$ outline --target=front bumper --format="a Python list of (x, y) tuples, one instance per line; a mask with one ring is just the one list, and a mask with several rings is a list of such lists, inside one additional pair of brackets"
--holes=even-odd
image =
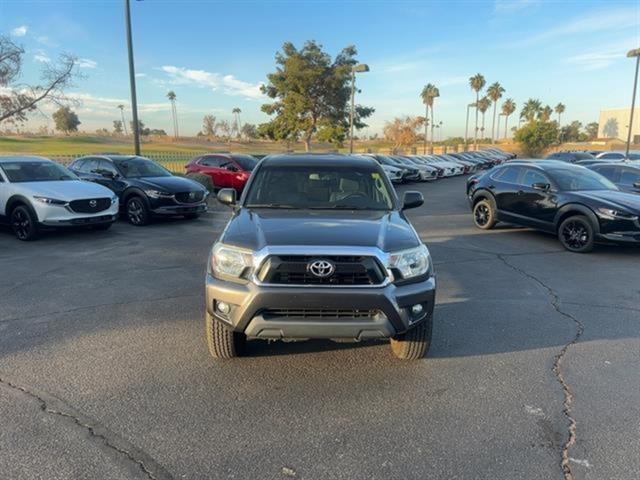
[(49, 219), (39, 222), (42, 226), (53, 227), (76, 226), (103, 224), (116, 222), (118, 214), (104, 214), (102, 215), (83, 217), (77, 217), (66, 219)]
[(629, 244), (636, 244), (640, 245), (640, 231), (630, 231), (628, 232), (619, 232), (601, 233), (596, 235), (596, 241), (604, 243)]
[(207, 210), (207, 205), (205, 201), (201, 203), (191, 205), (187, 204), (154, 206), (152, 204), (151, 212), (155, 215), (174, 215), (197, 214), (205, 213)]
[[(433, 276), (418, 282), (402, 285), (389, 284), (383, 287), (362, 288), (342, 287), (259, 286), (253, 283), (239, 284), (220, 280), (207, 273), (206, 280), (206, 306), (208, 313), (234, 330), (246, 334), (249, 338), (282, 339), (336, 338), (359, 340), (371, 338), (388, 338), (406, 331), (433, 314), (436, 284)], [(365, 310), (376, 311), (373, 315), (365, 317), (358, 316), (334, 318), (306, 316), (295, 317), (266, 315), (266, 311), (274, 309), (309, 310)], [(221, 314), (215, 309), (216, 302), (224, 302), (232, 307), (227, 315)], [(410, 308), (419, 303), (422, 307), (421, 314), (413, 315)]]
[(37, 216), (39, 225), (55, 227), (64, 226), (88, 225), (112, 222), (117, 220), (118, 212), (118, 206), (117, 202), (113, 204), (107, 209), (93, 213), (79, 213), (71, 210), (65, 206), (55, 205), (48, 205), (37, 202), (33, 202), (32, 204)]

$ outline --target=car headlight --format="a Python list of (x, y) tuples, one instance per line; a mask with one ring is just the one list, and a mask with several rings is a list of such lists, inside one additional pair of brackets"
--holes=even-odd
[(39, 196), (34, 196), (33, 198), (38, 201), (45, 204), (52, 205), (58, 205), (63, 206), (67, 204), (68, 202), (62, 200), (51, 198)]
[(240, 278), (246, 268), (251, 267), (253, 263), (253, 259), (251, 251), (225, 245), (221, 243), (217, 243), (213, 246), (210, 258), (210, 264), (212, 273), (217, 276)]
[(173, 194), (157, 190), (149, 189), (150, 190), (145, 190), (145, 192), (149, 197), (154, 198), (171, 198), (174, 196)]
[(425, 244), (418, 247), (413, 248), (392, 253), (389, 258), (389, 268), (398, 270), (404, 280), (426, 274), (431, 269), (431, 261), (429, 252)]
[(118, 198), (117, 196), (113, 196), (111, 199), (111, 205), (113, 205), (117, 203), (119, 199)]
[(633, 221), (638, 219), (638, 216), (628, 212), (613, 209), (603, 208), (598, 208), (597, 211), (603, 216), (607, 218), (614, 219), (632, 220)]

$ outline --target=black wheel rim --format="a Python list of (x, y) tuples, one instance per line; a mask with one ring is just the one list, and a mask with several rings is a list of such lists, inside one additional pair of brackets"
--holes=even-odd
[(24, 239), (28, 238), (31, 227), (31, 221), (29, 217), (23, 210), (18, 210), (13, 213), (12, 218), (12, 226), (14, 231), (16, 235), (19, 239)]
[(475, 209), (474, 214), (476, 224), (480, 226), (485, 226), (488, 224), (490, 217), (490, 211), (487, 205), (483, 204), (478, 204)]
[(143, 223), (144, 217), (144, 207), (139, 199), (132, 199), (128, 204), (127, 212), (129, 219), (132, 223), (137, 225)]
[(589, 243), (589, 233), (588, 229), (583, 222), (577, 221), (571, 221), (564, 224), (561, 234), (563, 241), (570, 249), (578, 250), (583, 248)]

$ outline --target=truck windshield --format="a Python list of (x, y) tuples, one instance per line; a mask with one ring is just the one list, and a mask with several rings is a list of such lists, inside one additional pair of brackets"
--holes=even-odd
[(266, 166), (260, 169), (247, 194), (245, 206), (251, 208), (333, 209), (378, 210), (391, 210), (393, 206), (392, 196), (380, 173), (375, 170), (351, 166), (340, 167), (304, 166)]

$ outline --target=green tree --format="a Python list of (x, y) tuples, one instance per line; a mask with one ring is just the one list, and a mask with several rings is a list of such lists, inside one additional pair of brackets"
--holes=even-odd
[(491, 100), (485, 96), (480, 99), (477, 104), (477, 110), (481, 113), (482, 117), (482, 121), (480, 130), (481, 134), (481, 139), (484, 139), (485, 123), (485, 115), (486, 111), (490, 108), (491, 104)]
[(545, 106), (545, 107), (541, 109), (538, 113), (538, 119), (543, 122), (547, 122), (550, 121), (553, 111), (553, 109), (548, 105)]
[(121, 120), (114, 120), (113, 123), (113, 129), (115, 134), (117, 135), (121, 135), (123, 132), (123, 124)]
[(529, 99), (524, 105), (522, 109), (520, 114), (520, 118), (525, 120), (529, 122), (533, 122), (539, 115), (542, 108), (541, 102), (537, 99)]
[(216, 135), (216, 117), (212, 115), (205, 115), (203, 118), (202, 133), (203, 135), (211, 138)]
[(479, 94), (486, 84), (485, 78), (479, 72), (477, 74), (469, 78), (469, 84), (472, 90), (476, 92), (475, 124), (474, 143), (474, 149), (477, 149), (478, 128), (479, 100)]
[[(150, 133), (150, 129), (146, 127), (142, 120), (138, 120), (138, 131), (141, 136), (148, 136)], [(134, 126), (134, 122), (130, 120), (130, 128), (133, 133), (135, 131)]]
[[(259, 130), (262, 135), (275, 140), (291, 141), (302, 137), (307, 152), (310, 148), (312, 137), (321, 131), (321, 137), (341, 144), (348, 133), (351, 68), (357, 63), (355, 57), (357, 53), (355, 46), (346, 47), (332, 60), (330, 55), (322, 51), (322, 46), (313, 41), (307, 41), (301, 49), (297, 49), (290, 41), (283, 44), (282, 51), (276, 54), (276, 71), (267, 75), (268, 83), (262, 86), (262, 92), (275, 101), (262, 105), (262, 111), (275, 117), (267, 124), (262, 124)], [(367, 126), (362, 120), (373, 114), (374, 108), (355, 106), (354, 127), (360, 129)]]
[(76, 132), (78, 129), (78, 127), (81, 123), (78, 118), (77, 114), (68, 107), (68, 106), (64, 106), (55, 111), (52, 116), (56, 129), (63, 132), (67, 135), (71, 132)]
[(507, 98), (502, 105), (501, 109), (501, 113), (505, 116), (505, 129), (504, 138), (507, 138), (507, 134), (508, 120), (509, 116), (515, 112), (516, 108), (516, 103), (511, 98)]
[(124, 115), (124, 110), (125, 106), (122, 104), (121, 104), (116, 107), (121, 111), (121, 117), (122, 125), (124, 132), (124, 136), (128, 135), (127, 131), (125, 118)]
[(558, 131), (556, 122), (543, 122), (535, 119), (525, 124), (515, 132), (515, 140), (521, 143), (522, 149), (526, 156), (537, 157), (542, 153), (550, 146), (555, 143), (558, 137)]
[(231, 128), (229, 122), (226, 120), (222, 120), (218, 122), (218, 128), (220, 131), (224, 140), (229, 142), (231, 135)]
[(254, 139), (258, 138), (258, 131), (256, 125), (248, 123), (246, 123), (242, 125), (241, 132), (242, 136), (248, 139)]
[[(426, 155), (426, 148), (428, 137), (427, 133), (429, 122), (431, 125), (431, 131), (430, 150), (433, 151), (433, 130), (435, 121), (434, 120), (433, 107), (435, 98), (440, 96), (438, 88), (429, 82), (422, 90), (420, 95), (425, 106), (425, 117), (424, 128), (425, 126), (424, 135), (424, 152)], [(429, 121), (429, 109), (431, 112), (431, 118)]]
[(599, 126), (598, 122), (590, 122), (592, 123), (588, 123), (585, 127), (586, 134), (587, 136), (587, 140), (593, 140), (597, 138), (598, 134)]
[(556, 114), (557, 112), (558, 118), (558, 125), (561, 125), (561, 116), (565, 111), (566, 108), (564, 104), (560, 103), (559, 103), (555, 106), (554, 110)]
[(582, 123), (578, 121), (574, 121), (567, 125), (562, 127), (560, 133), (562, 141), (567, 142), (576, 142), (585, 140), (587, 135), (581, 132), (582, 128)]
[(487, 95), (492, 102), (494, 107), (493, 109), (492, 132), (491, 139), (492, 137), (492, 143), (495, 143), (496, 133), (496, 117), (497, 103), (500, 98), (505, 91), (505, 89), (501, 86), (499, 82), (495, 82), (487, 88)]

